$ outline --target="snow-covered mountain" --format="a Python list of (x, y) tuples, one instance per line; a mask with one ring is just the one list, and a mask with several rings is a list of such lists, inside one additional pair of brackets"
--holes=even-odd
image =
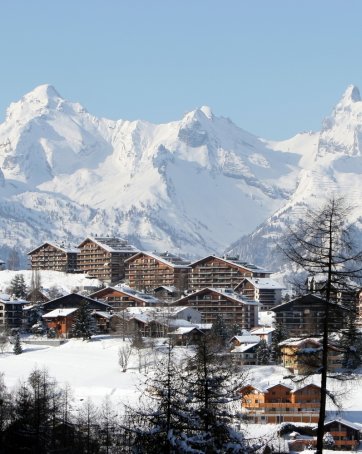
[(252, 234), (244, 236), (232, 245), (230, 252), (240, 254), (245, 257), (272, 267), (276, 267), (280, 258), (275, 252), (275, 244), (283, 231), (286, 223), (295, 222), (307, 208), (316, 208), (328, 198), (332, 196), (343, 196), (352, 209), (349, 222), (353, 224), (356, 234), (356, 239), (362, 246), (362, 200), (361, 196), (362, 178), (362, 103), (358, 87), (350, 86), (336, 106), (330, 116), (325, 119), (320, 132), (299, 134), (291, 139), (279, 143), (265, 142), (266, 146), (277, 151), (295, 152), (300, 154), (299, 165), (300, 170), (297, 180), (297, 187), (287, 202), (258, 227)]
[(317, 204), (325, 193), (344, 193), (358, 207), (354, 220), (359, 225), (362, 209), (359, 194), (362, 178), (362, 104), (357, 87), (349, 87), (319, 133), (302, 133), (286, 141), (272, 142), (261, 139), (239, 128), (227, 118), (217, 117), (205, 106), (186, 114), (181, 120), (157, 125), (144, 121), (109, 120), (92, 116), (80, 104), (64, 100), (51, 85), (41, 85), (8, 108), (5, 121), (0, 125), (0, 258), (6, 259), (9, 248), (15, 248), (25, 253), (46, 240), (76, 244), (90, 234), (123, 236), (139, 247), (148, 250), (171, 250), (191, 257), (213, 252), (221, 253), (239, 237), (243, 239), (233, 244), (232, 251), (260, 264), (273, 264), (265, 252), (283, 227), (287, 217), (297, 216), (301, 206)]
[(214, 116), (207, 106), (186, 114), (180, 121), (156, 125), (143, 121), (114, 121), (97, 118), (86, 111), (81, 105), (64, 100), (51, 85), (41, 85), (8, 108), (5, 121), (0, 126), (0, 229), (2, 236), (0, 255), (6, 255), (6, 248), (15, 247), (25, 252), (46, 240), (76, 243), (93, 233), (123, 236), (144, 249), (171, 250), (194, 256), (206, 253), (223, 251), (233, 240), (252, 231), (272, 213), (283, 206), (295, 189), (295, 182), (298, 176), (298, 153), (274, 150), (268, 143), (240, 129), (228, 119)]

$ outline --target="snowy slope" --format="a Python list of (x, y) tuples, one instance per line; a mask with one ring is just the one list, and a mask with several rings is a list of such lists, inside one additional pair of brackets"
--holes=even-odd
[(269, 215), (284, 205), (294, 190), (297, 176), (299, 155), (293, 151), (280, 150), (235, 126), (229, 119), (217, 117), (205, 106), (187, 114), (179, 121), (157, 125), (142, 121), (113, 121), (94, 117), (78, 104), (64, 100), (51, 85), (42, 85), (9, 106), (5, 122), (0, 125), (0, 230), (3, 234), (0, 252), (6, 258), (7, 248), (16, 247), (25, 252), (45, 240), (55, 240), (77, 243), (87, 235), (94, 233), (124, 236), (141, 248), (149, 249), (181, 251), (192, 256), (221, 251), (240, 235), (249, 233)]
[(274, 250), (275, 244), (283, 231), (286, 223), (296, 221), (308, 208), (317, 208), (328, 196), (344, 196), (353, 209), (349, 221), (355, 225), (358, 241), (362, 243), (362, 200), (360, 196), (362, 181), (362, 103), (358, 89), (350, 85), (330, 116), (324, 120), (322, 130), (318, 133), (308, 133), (300, 134), (290, 140), (278, 143), (266, 142), (268, 146), (276, 150), (287, 151), (292, 150), (300, 155), (299, 165), (300, 171), (298, 176), (296, 189), (288, 201), (251, 234), (234, 243), (231, 250), (257, 262), (261, 261), (264, 265), (278, 266), (278, 258)]

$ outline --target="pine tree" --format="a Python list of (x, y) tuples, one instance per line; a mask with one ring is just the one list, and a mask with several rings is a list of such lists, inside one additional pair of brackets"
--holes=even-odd
[(91, 311), (89, 308), (89, 304), (86, 300), (82, 300), (79, 305), (78, 309), (75, 315), (74, 322), (72, 326), (71, 331), (72, 336), (80, 338), (86, 340), (90, 339), (95, 332), (95, 324), (94, 320), (91, 315)]
[(270, 363), (271, 351), (270, 347), (268, 345), (264, 339), (262, 339), (258, 344), (256, 347), (256, 351), (255, 351), (257, 363), (259, 365), (266, 365)]
[(275, 329), (272, 333), (271, 350), (271, 354), (273, 358), (276, 363), (279, 363), (281, 359), (281, 353), (279, 345), (282, 341), (286, 340), (288, 336), (285, 328), (282, 323), (277, 322), (275, 325)]
[(15, 295), (15, 297), (20, 298), (24, 298), (26, 295), (26, 286), (24, 278), (25, 277), (21, 274), (16, 274), (12, 280), (11, 279), (9, 290), (11, 294)]
[(227, 341), (230, 337), (230, 333), (228, 328), (225, 322), (224, 318), (219, 315), (217, 315), (216, 319), (212, 326), (212, 328), (210, 332), (210, 334), (214, 339), (216, 341), (223, 346), (225, 345)]
[(20, 337), (19, 333), (16, 333), (14, 346), (13, 349), (15, 355), (18, 355), (22, 353), (23, 352), (21, 344)]

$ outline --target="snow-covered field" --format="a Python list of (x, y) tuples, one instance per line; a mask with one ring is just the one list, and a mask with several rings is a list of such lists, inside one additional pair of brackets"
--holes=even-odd
[[(65, 293), (69, 293), (73, 291), (80, 291), (87, 287), (97, 287), (101, 285), (101, 280), (88, 278), (83, 274), (73, 274), (49, 270), (40, 270), (39, 273), (42, 287), (47, 290), (48, 290), (54, 287)], [(11, 281), (16, 274), (22, 274), (25, 282), (28, 288), (30, 287), (32, 272), (31, 270), (20, 270), (16, 271), (10, 270), (0, 270), (0, 293), (4, 293), (9, 286)]]
[[(30, 372), (35, 368), (46, 368), (51, 376), (55, 378), (60, 385), (70, 384), (73, 392), (75, 403), (83, 401), (89, 397), (96, 405), (100, 405), (106, 395), (111, 396), (112, 402), (121, 407), (122, 403), (133, 405), (137, 405), (144, 376), (138, 369), (138, 358), (136, 353), (132, 354), (127, 372), (122, 372), (118, 362), (118, 349), (125, 344), (121, 338), (114, 338), (107, 336), (96, 336), (90, 341), (72, 339), (59, 346), (46, 346), (23, 343), (23, 354), (14, 356), (11, 345), (0, 356), (0, 372), (4, 373), (6, 385), (11, 388), (27, 378)], [(361, 385), (355, 382), (343, 390), (344, 405), (345, 411), (339, 416), (358, 422), (362, 422), (362, 398)], [(262, 385), (269, 385), (282, 381), (286, 373), (284, 368), (277, 366), (250, 367), (248, 381)], [(276, 438), (277, 426), (271, 425), (250, 425), (243, 429), (247, 431), (247, 438), (253, 438), (269, 440), (274, 439), (274, 443), (284, 443)], [(147, 356), (148, 362), (153, 363), (153, 352), (149, 350)], [(184, 349), (179, 346), (179, 354), (183, 355)]]

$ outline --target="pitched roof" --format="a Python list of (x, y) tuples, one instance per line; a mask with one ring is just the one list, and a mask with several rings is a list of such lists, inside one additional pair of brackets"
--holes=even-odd
[(242, 282), (247, 281), (251, 283), (255, 288), (260, 289), (271, 289), (280, 290), (285, 289), (285, 287), (276, 281), (270, 278), (251, 277), (245, 277), (242, 281), (237, 287), (239, 287)]
[(39, 246), (27, 253), (29, 255), (33, 253), (41, 248), (46, 245), (48, 245), (60, 250), (65, 253), (78, 253), (79, 251), (79, 249), (75, 247), (70, 247), (70, 244), (67, 248), (63, 243), (59, 244), (54, 242), (50, 242), (46, 241)]
[(250, 299), (239, 293), (235, 292), (229, 288), (221, 288), (205, 287), (205, 288), (195, 291), (171, 303), (171, 305), (176, 305), (196, 295), (209, 292), (214, 292), (225, 297), (227, 299), (240, 303), (250, 305), (259, 306), (260, 304), (259, 302)]
[(42, 318), (49, 318), (66, 317), (71, 314), (78, 310), (77, 308), (65, 308), (61, 309), (56, 309), (46, 314), (42, 315)]
[(125, 260), (125, 262), (129, 262), (133, 260), (142, 255), (146, 255), (170, 267), (175, 268), (189, 268), (190, 262), (180, 257), (168, 252), (160, 253), (140, 251), (133, 256)]
[(301, 303), (311, 305), (311, 308), (313, 308), (313, 304), (324, 304), (325, 300), (324, 299), (313, 294), (309, 293), (300, 297), (295, 298), (287, 302), (278, 305), (271, 308), (270, 310), (274, 312), (281, 312), (289, 309), (290, 306), (293, 306), (294, 303), (301, 302)]
[(96, 244), (108, 252), (130, 252), (135, 254), (139, 252), (139, 250), (125, 240), (120, 238), (114, 237), (88, 237), (83, 241), (82, 241), (78, 247), (79, 249), (86, 241), (90, 241)]
[(208, 255), (191, 263), (191, 267), (195, 266), (195, 265), (211, 258), (213, 258), (224, 262), (232, 266), (232, 267), (236, 267), (246, 269), (254, 273), (256, 272), (263, 273), (271, 274), (271, 271), (269, 271), (256, 265), (248, 263), (249, 262), (242, 261), (237, 258), (231, 257), (221, 257), (214, 255)]

